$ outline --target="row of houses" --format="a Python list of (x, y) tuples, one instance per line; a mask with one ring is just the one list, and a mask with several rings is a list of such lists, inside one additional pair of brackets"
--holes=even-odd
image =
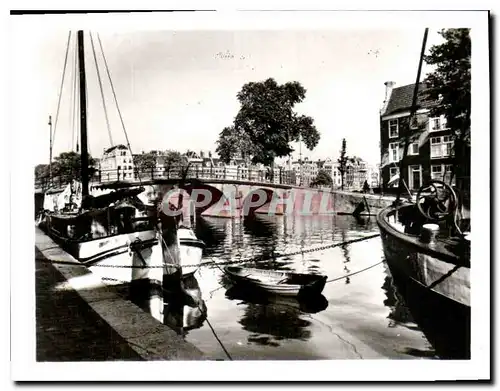
[[(193, 177), (212, 179), (243, 180), (258, 182), (271, 182), (277, 184), (289, 184), (301, 186), (310, 186), (317, 176), (320, 170), (324, 170), (332, 179), (334, 188), (340, 188), (342, 184), (338, 161), (331, 158), (315, 160), (307, 158), (293, 161), (289, 160), (283, 164), (277, 164), (272, 168), (266, 167), (260, 164), (256, 165), (250, 163), (241, 157), (236, 157), (228, 163), (223, 162), (220, 158), (213, 156), (211, 152), (200, 151), (199, 153), (190, 152), (185, 157), (189, 164), (188, 176)], [(134, 158), (126, 146), (118, 145), (104, 151), (103, 155), (99, 162), (100, 182), (110, 182), (118, 180), (135, 180), (137, 175), (134, 171)], [(362, 189), (365, 181), (372, 187), (379, 187), (379, 168), (368, 166), (361, 158), (355, 158), (348, 161), (344, 178), (344, 189)], [(151, 167), (151, 174), (147, 172), (142, 174), (158, 177), (179, 175), (171, 165), (168, 161), (168, 152), (157, 151), (155, 155), (154, 167)]]
[[(306, 158), (292, 162), (292, 169), (295, 173), (298, 184), (309, 186), (317, 176), (321, 169), (331, 177), (333, 182), (332, 187), (336, 189), (341, 188), (342, 184), (342, 175), (339, 169), (340, 165), (337, 159), (329, 158), (322, 160), (320, 159), (316, 161)], [(347, 160), (346, 169), (344, 175), (344, 189), (349, 190), (361, 190), (366, 182), (372, 188), (379, 187), (379, 165), (370, 165), (359, 157), (354, 157)]]

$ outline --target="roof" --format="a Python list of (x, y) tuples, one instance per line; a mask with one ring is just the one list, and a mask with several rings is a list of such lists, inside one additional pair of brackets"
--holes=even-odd
[(123, 149), (127, 150), (128, 149), (125, 145), (121, 144), (117, 144), (119, 145), (116, 145), (105, 150), (104, 153), (106, 154), (111, 152), (116, 149), (120, 149), (124, 150)]
[[(411, 84), (399, 87), (393, 89), (386, 109), (383, 115), (387, 115), (399, 112), (408, 110), (411, 108), (413, 97), (414, 92), (415, 84)], [(427, 88), (425, 83), (420, 83), (418, 96), (417, 101), (417, 107), (420, 109), (424, 108), (428, 108), (436, 104), (435, 102), (425, 97), (425, 92)]]

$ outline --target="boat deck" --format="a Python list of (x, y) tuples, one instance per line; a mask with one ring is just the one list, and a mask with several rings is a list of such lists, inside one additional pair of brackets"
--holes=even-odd
[(388, 210), (382, 211), (378, 217), (379, 224), (384, 224), (386, 228), (395, 239), (414, 246), (416, 250), (424, 252), (432, 256), (436, 256), (441, 258), (445, 261), (461, 266), (470, 266), (470, 242), (457, 237), (450, 237), (446, 229), (442, 227), (435, 244), (430, 245), (421, 241), (418, 233), (420, 230), (421, 225), (411, 227), (407, 227), (403, 222), (408, 219), (407, 215), (403, 220), (399, 210)]

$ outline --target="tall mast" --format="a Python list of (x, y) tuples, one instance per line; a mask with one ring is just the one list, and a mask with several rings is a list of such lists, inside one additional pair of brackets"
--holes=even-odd
[(48, 121), (50, 135), (49, 154), (49, 185), (51, 188), (52, 184), (52, 151), (53, 147), (52, 134), (52, 122), (50, 114), (49, 117), (49, 123)]
[(84, 32), (80, 29), (78, 32), (78, 53), (79, 73), (80, 111), (80, 130), (81, 152), (81, 172), (82, 192), (82, 196), (86, 196), (89, 195), (89, 190), (88, 186), (89, 178), (88, 171), (89, 173), (88, 165), (89, 161), (88, 157), (87, 134), (86, 101), (86, 80), (85, 71), (84, 48)]
[(427, 38), (429, 29), (425, 28), (422, 44), (421, 52), (419, 62), (417, 74), (416, 81), (414, 88), (412, 103), (408, 124), (404, 147), (403, 154), (402, 158), (400, 162), (399, 175), (400, 177), (396, 202), (398, 202), (400, 198), (401, 193), (403, 189), (405, 176), (404, 173), (405, 165), (404, 165), (409, 147), (410, 135), (413, 120), (415, 120), (415, 118), (417, 107), (417, 102), (421, 71), (425, 52)]

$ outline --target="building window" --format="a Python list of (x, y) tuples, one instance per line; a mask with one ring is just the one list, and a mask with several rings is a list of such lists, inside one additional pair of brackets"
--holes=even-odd
[(389, 138), (397, 138), (399, 134), (398, 125), (398, 119), (388, 120), (389, 134)]
[(444, 136), (440, 137), (432, 137), (430, 142), (431, 146), (431, 158), (436, 158), (449, 157), (453, 155), (452, 151), (453, 147), (453, 141), (451, 136)]
[(389, 161), (392, 162), (398, 162), (399, 160), (399, 143), (395, 142), (397, 143), (390, 143), (389, 146)]
[[(443, 181), (446, 183), (450, 184), (451, 174), (452, 176), (452, 170), (453, 166), (450, 164), (444, 164), (442, 165), (431, 165), (431, 178), (434, 180), (438, 180)], [(451, 180), (451, 185), (455, 185), (455, 179), (454, 177), (452, 182)]]
[(446, 130), (446, 118), (442, 115), (438, 117), (429, 118), (429, 123), (431, 133), (432, 132)]
[(388, 185), (391, 187), (398, 187), (399, 185), (399, 179), (391, 180), (393, 178), (397, 175), (399, 174), (399, 167), (390, 167), (389, 174), (389, 181)]
[(418, 155), (419, 153), (419, 146), (417, 142), (413, 143), (412, 142), (409, 146), (408, 153), (410, 155)]
[(442, 170), (442, 165), (431, 165), (431, 179), (436, 180), (442, 180), (442, 175), (443, 177)]
[(120, 170), (121, 168), (120, 164), (119, 166), (118, 164), (117, 169)]

